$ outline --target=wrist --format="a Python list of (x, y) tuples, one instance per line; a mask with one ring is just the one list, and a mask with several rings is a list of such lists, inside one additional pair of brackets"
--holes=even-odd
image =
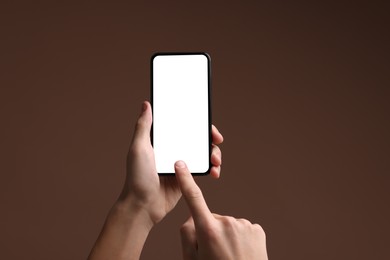
[(120, 195), (116, 203), (122, 207), (126, 210), (132, 210), (138, 212), (143, 212), (151, 222), (152, 225), (159, 223), (166, 215), (168, 213), (165, 207), (161, 207), (161, 201), (155, 198), (159, 195), (155, 194), (147, 196), (137, 196), (136, 194), (128, 192), (125, 188)]
[(132, 201), (131, 198), (125, 199), (127, 200), (118, 199), (115, 203), (110, 211), (109, 216), (115, 218), (119, 219), (126, 225), (131, 225), (135, 224), (140, 227), (143, 227), (144, 231), (148, 232), (153, 228), (154, 224), (148, 212), (140, 205)]
[(147, 213), (141, 208), (133, 206), (133, 204), (123, 203), (123, 201), (116, 201), (110, 211), (105, 222), (103, 229), (88, 259), (139, 259), (144, 244), (153, 225)]

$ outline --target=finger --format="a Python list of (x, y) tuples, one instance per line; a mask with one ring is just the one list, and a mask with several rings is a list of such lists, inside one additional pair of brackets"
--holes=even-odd
[(225, 216), (223, 215), (221, 215), (216, 213), (212, 213), (212, 214), (215, 219), (219, 219)]
[(250, 227), (252, 226), (252, 224), (249, 220), (242, 218), (238, 218), (237, 221), (238, 222), (242, 224), (243, 226)]
[(182, 226), (180, 230), (182, 247), (183, 259), (185, 260), (189, 260), (196, 259), (197, 253), (197, 247), (196, 232), (193, 219), (191, 216)]
[(186, 165), (183, 161), (177, 161), (175, 164), (175, 171), (177, 180), (183, 196), (185, 199), (195, 223), (195, 225), (199, 225), (201, 226), (211, 222), (214, 219), (208, 207), (200, 189), (194, 180), (191, 174)]
[(214, 144), (218, 144), (217, 145), (222, 143), (223, 141), (223, 137), (222, 135), (217, 128), (213, 125), (212, 126), (212, 139)]
[(150, 103), (146, 101), (144, 101), (142, 105), (142, 110), (140, 115), (137, 121), (134, 134), (133, 137), (133, 143), (150, 143), (150, 133), (152, 122), (152, 113)]
[(221, 166), (213, 166), (210, 171), (210, 174), (212, 178), (216, 179), (220, 178)]
[(220, 166), (222, 162), (222, 153), (219, 147), (215, 145), (213, 145), (212, 148), (211, 159), (211, 163), (215, 166)]

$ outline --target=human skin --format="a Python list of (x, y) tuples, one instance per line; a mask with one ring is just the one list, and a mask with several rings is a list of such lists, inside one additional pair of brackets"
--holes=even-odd
[[(149, 233), (153, 227), (158, 223), (174, 208), (181, 196), (181, 191), (175, 176), (158, 176), (156, 169), (153, 148), (150, 141), (150, 132), (152, 121), (152, 110), (149, 102), (145, 101), (142, 105), (142, 110), (136, 124), (135, 130), (128, 154), (127, 159), (127, 170), (126, 179), (121, 194), (109, 212), (102, 230), (88, 258), (90, 260), (115, 259), (124, 259), (128, 260), (139, 259), (142, 249)], [(213, 141), (211, 159), (212, 166), (210, 170), (210, 176), (217, 179), (220, 175), (221, 163), (221, 152), (218, 146), (223, 142), (223, 138), (216, 127), (212, 126), (212, 137)]]
[(252, 223), (245, 219), (239, 219), (229, 216), (223, 216), (211, 213), (202, 194), (201, 190), (195, 182), (185, 163), (181, 161), (175, 163), (176, 177), (183, 195), (191, 213), (191, 217), (185, 222), (181, 228), (182, 250), (184, 260), (238, 260), (242, 259), (249, 260), (267, 260), (266, 241), (265, 234), (260, 225)]

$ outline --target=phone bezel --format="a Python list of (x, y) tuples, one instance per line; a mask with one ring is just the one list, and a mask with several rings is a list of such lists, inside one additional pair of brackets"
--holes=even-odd
[[(212, 118), (211, 107), (211, 59), (209, 54), (205, 52), (156, 52), (151, 56), (150, 65), (150, 96), (152, 111), (153, 113), (153, 62), (155, 57), (160, 56), (188, 55), (203, 55), (207, 58), (208, 88), (208, 125), (209, 135), (208, 133), (209, 141), (209, 166), (207, 172), (194, 172), (196, 173), (191, 172), (192, 175), (203, 176), (209, 174), (212, 166), (211, 160), (212, 146), (212, 121), (211, 116)], [(153, 147), (153, 121), (152, 123), (150, 135), (151, 143)], [(157, 173), (161, 176), (170, 176), (176, 173)]]

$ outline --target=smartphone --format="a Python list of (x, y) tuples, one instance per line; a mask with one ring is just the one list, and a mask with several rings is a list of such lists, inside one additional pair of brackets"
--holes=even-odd
[(157, 172), (161, 175), (167, 175), (174, 174), (174, 163), (179, 160), (184, 161), (193, 175), (203, 175), (208, 174), (211, 166), (210, 158), (211, 156), (211, 103), (210, 56), (206, 53), (201, 52), (197, 53), (157, 53), (152, 56), (151, 61), (151, 102), (153, 114), (153, 120), (151, 134), (151, 139), (154, 152)]

